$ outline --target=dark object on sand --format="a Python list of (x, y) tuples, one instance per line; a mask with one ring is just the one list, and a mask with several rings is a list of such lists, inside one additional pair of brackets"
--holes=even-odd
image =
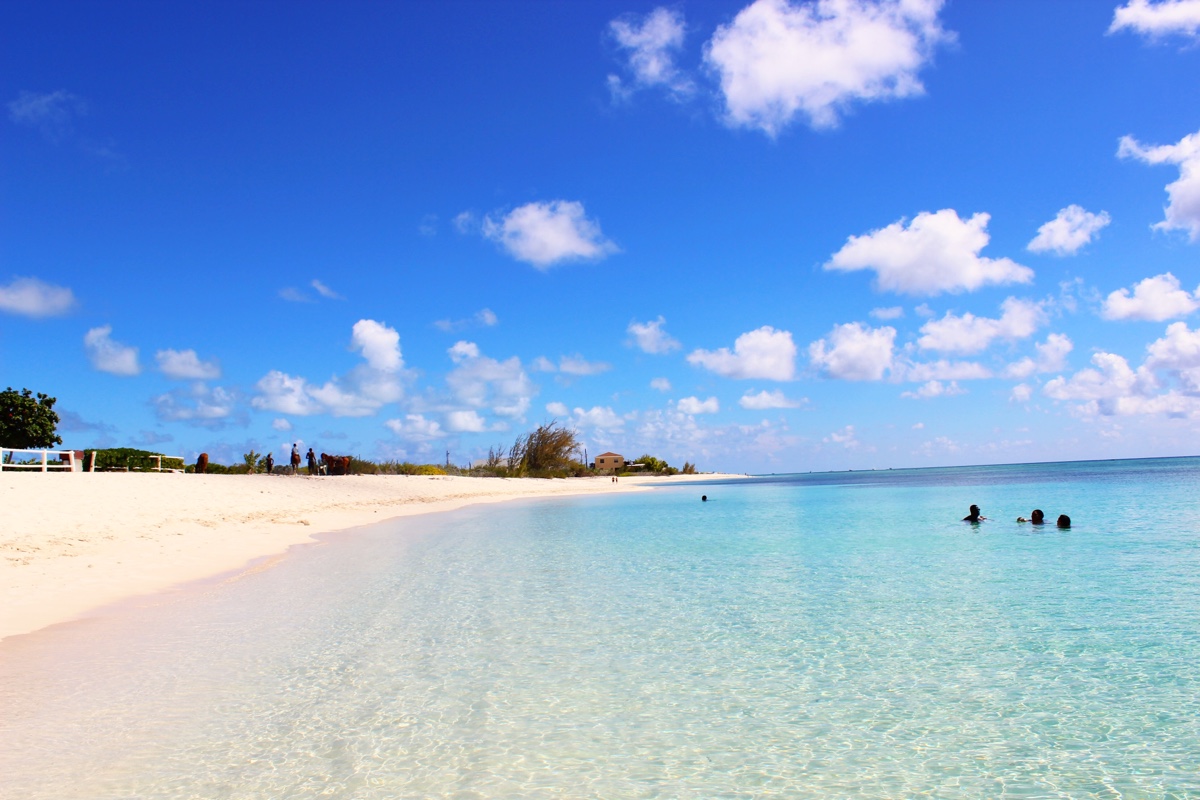
[(209, 461), (209, 457), (207, 453), (201, 453), (198, 457), (195, 468), (195, 474), (202, 474), (206, 473)]

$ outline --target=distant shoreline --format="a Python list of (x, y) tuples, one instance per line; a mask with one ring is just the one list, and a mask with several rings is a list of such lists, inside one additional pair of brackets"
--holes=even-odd
[(246, 568), (249, 564), (284, 552), (293, 545), (312, 542), (316, 534), (331, 533), (412, 515), (450, 511), (467, 505), (523, 498), (608, 494), (745, 476), (726, 475), (626, 476), (614, 484), (609, 477), (561, 479), (512, 479), (447, 476), (388, 476), (310, 477), (115, 473), (39, 475), (0, 473), (0, 499), (6, 510), (6, 524), (0, 531), (0, 640), (78, 618), (120, 600), (164, 591), (187, 583)]

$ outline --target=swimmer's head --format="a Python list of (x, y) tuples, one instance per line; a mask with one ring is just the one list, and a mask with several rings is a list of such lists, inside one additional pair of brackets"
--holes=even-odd
[(1069, 516), (1064, 514), (1059, 516), (1057, 522), (1057, 527), (1062, 528), (1071, 528), (1071, 521)]
[(1044, 515), (1043, 511), (1039, 509), (1034, 509), (1031, 514), (1031, 521), (1035, 524), (1042, 524), (1044, 521)]

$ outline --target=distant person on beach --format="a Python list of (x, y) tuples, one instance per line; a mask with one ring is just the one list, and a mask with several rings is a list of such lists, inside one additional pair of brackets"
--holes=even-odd
[(977, 523), (988, 518), (981, 515), (979, 507), (976, 505), (971, 505), (969, 508), (970, 514), (962, 519), (965, 521), (973, 523)]
[(1061, 529), (1067, 529), (1071, 527), (1071, 520), (1069, 516), (1064, 514), (1059, 516), (1057, 520), (1057, 527)]
[(311, 447), (308, 451), (306, 456), (308, 473), (311, 477), (317, 474), (317, 464), (315, 455), (313, 450)]
[(272, 453), (268, 453), (264, 461), (265, 472), (269, 475), (273, 473), (274, 462)]
[(290, 458), (290, 468), (291, 474), (296, 474), (301, 462), (301, 458), (296, 443), (293, 443)]
[(1017, 522), (1021, 523), (1028, 522), (1032, 523), (1034, 525), (1044, 525), (1044, 514), (1041, 509), (1036, 509), (1031, 512), (1031, 518), (1027, 519), (1023, 517), (1018, 517)]

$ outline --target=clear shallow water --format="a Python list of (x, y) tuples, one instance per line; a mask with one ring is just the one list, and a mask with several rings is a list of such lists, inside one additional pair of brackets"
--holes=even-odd
[[(1200, 459), (860, 473), (697, 487), (623, 496), (488, 507), (374, 529), (296, 552), (275, 568), (122, 613), (0, 645), (0, 796), (17, 798), (832, 797), (1200, 797)], [(1034, 507), (1075, 520), (1070, 532), (1013, 523)], [(978, 527), (958, 522), (973, 501), (993, 520)]]

